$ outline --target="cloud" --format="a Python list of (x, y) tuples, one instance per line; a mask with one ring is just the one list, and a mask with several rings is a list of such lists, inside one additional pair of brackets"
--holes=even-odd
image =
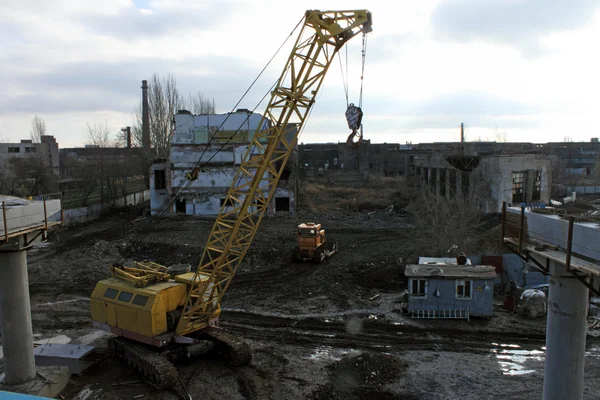
[[(88, 29), (96, 33), (124, 39), (150, 38), (163, 36), (168, 33), (187, 31), (207, 31), (219, 26), (225, 20), (229, 19), (237, 11), (232, 1), (216, 2), (169, 2), (153, 1), (146, 4), (140, 3), (140, 8), (136, 8), (133, 4), (123, 8), (116, 13), (100, 14), (96, 13), (84, 16), (80, 20)], [(181, 40), (195, 41), (188, 36), (184, 35)]]
[(574, 0), (570, 1), (558, 0), (450, 0), (442, 3), (433, 11), (431, 19), (435, 35), (439, 38), (467, 42), (478, 40), (482, 40), (518, 48), (524, 55), (534, 55), (544, 50), (539, 41), (541, 37), (557, 32), (572, 30), (579, 28), (583, 25), (592, 20), (594, 13), (599, 7), (599, 3), (595, 0)]
[[(237, 102), (259, 71), (255, 66), (242, 64), (234, 56), (213, 56), (211, 57), (196, 57), (178, 61), (159, 59), (139, 59), (110, 63), (102, 63), (89, 61), (66, 63), (49, 68), (45, 72), (12, 71), (11, 79), (19, 83), (19, 92), (6, 91), (4, 96), (0, 97), (0, 113), (22, 112), (52, 113), (57, 112), (110, 110), (120, 112), (132, 112), (139, 103), (141, 80), (148, 79), (156, 72), (163, 77), (172, 72), (177, 81), (177, 87), (183, 96), (200, 91), (206, 96), (215, 99), (218, 111), (225, 112)], [(239, 107), (252, 109), (275, 80), (277, 75), (267, 73), (261, 81)]]

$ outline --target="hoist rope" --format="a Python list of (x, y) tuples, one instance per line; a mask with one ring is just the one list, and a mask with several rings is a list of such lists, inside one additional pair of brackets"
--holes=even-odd
[(364, 79), (364, 73), (366, 56), (367, 42), (367, 37), (366, 33), (363, 33), (362, 48), (362, 62), (361, 77), (359, 102), (359, 106), (362, 110), (363, 87)]

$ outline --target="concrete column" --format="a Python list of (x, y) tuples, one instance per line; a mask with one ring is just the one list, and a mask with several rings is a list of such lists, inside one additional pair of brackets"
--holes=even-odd
[(550, 400), (569, 399), (574, 400), (583, 399), (584, 368), (587, 323), (588, 288), (571, 275), (567, 276), (563, 266), (555, 266), (550, 282), (548, 306), (546, 341), (546, 358), (545, 363), (543, 400)]
[(35, 378), (36, 372), (33, 351), (33, 341), (29, 292), (28, 287), (27, 262), (25, 249), (11, 252), (0, 252), (0, 318), (5, 374), (5, 383), (10, 385), (22, 383)]

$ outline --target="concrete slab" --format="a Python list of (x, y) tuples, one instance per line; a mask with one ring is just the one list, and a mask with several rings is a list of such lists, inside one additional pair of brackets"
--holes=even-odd
[(70, 374), (79, 374), (85, 369), (95, 363), (96, 359), (92, 358), (88, 360), (86, 357), (94, 350), (93, 346), (73, 344), (53, 343), (49, 343), (45, 345), (36, 347), (34, 350), (35, 361), (37, 366), (56, 365), (63, 365), (68, 367)]
[[(46, 220), (49, 226), (62, 224), (61, 203), (59, 199), (47, 199), (44, 211), (44, 201), (20, 199), (0, 202), (0, 238), (6, 237), (7, 233), (10, 238), (33, 230), (46, 228)], [(4, 203), (7, 209), (2, 209)]]
[[(67, 386), (69, 379), (69, 371), (67, 366), (41, 366), (36, 368), (37, 372), (37, 375), (35, 379), (29, 382), (17, 385), (7, 385), (0, 383), (0, 391), (12, 392), (48, 398), (54, 398)], [(3, 373), (1, 377), (2, 382), (3, 382)]]
[(60, 335), (44, 339), (34, 340), (34, 346), (39, 346), (49, 344), (67, 344), (71, 342), (71, 338), (65, 335)]

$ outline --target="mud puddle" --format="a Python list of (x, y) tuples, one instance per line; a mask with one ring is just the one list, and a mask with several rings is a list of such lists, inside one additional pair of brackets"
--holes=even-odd
[[(526, 375), (538, 372), (543, 373), (543, 369), (532, 368), (531, 365), (535, 362), (541, 362), (542, 367), (545, 360), (546, 346), (541, 346), (533, 348), (524, 346), (517, 344), (510, 344), (493, 342), (490, 352), (493, 357), (497, 360), (503, 375), (510, 376)], [(600, 347), (594, 346), (588, 349), (585, 353), (586, 357), (592, 357), (600, 359)]]

